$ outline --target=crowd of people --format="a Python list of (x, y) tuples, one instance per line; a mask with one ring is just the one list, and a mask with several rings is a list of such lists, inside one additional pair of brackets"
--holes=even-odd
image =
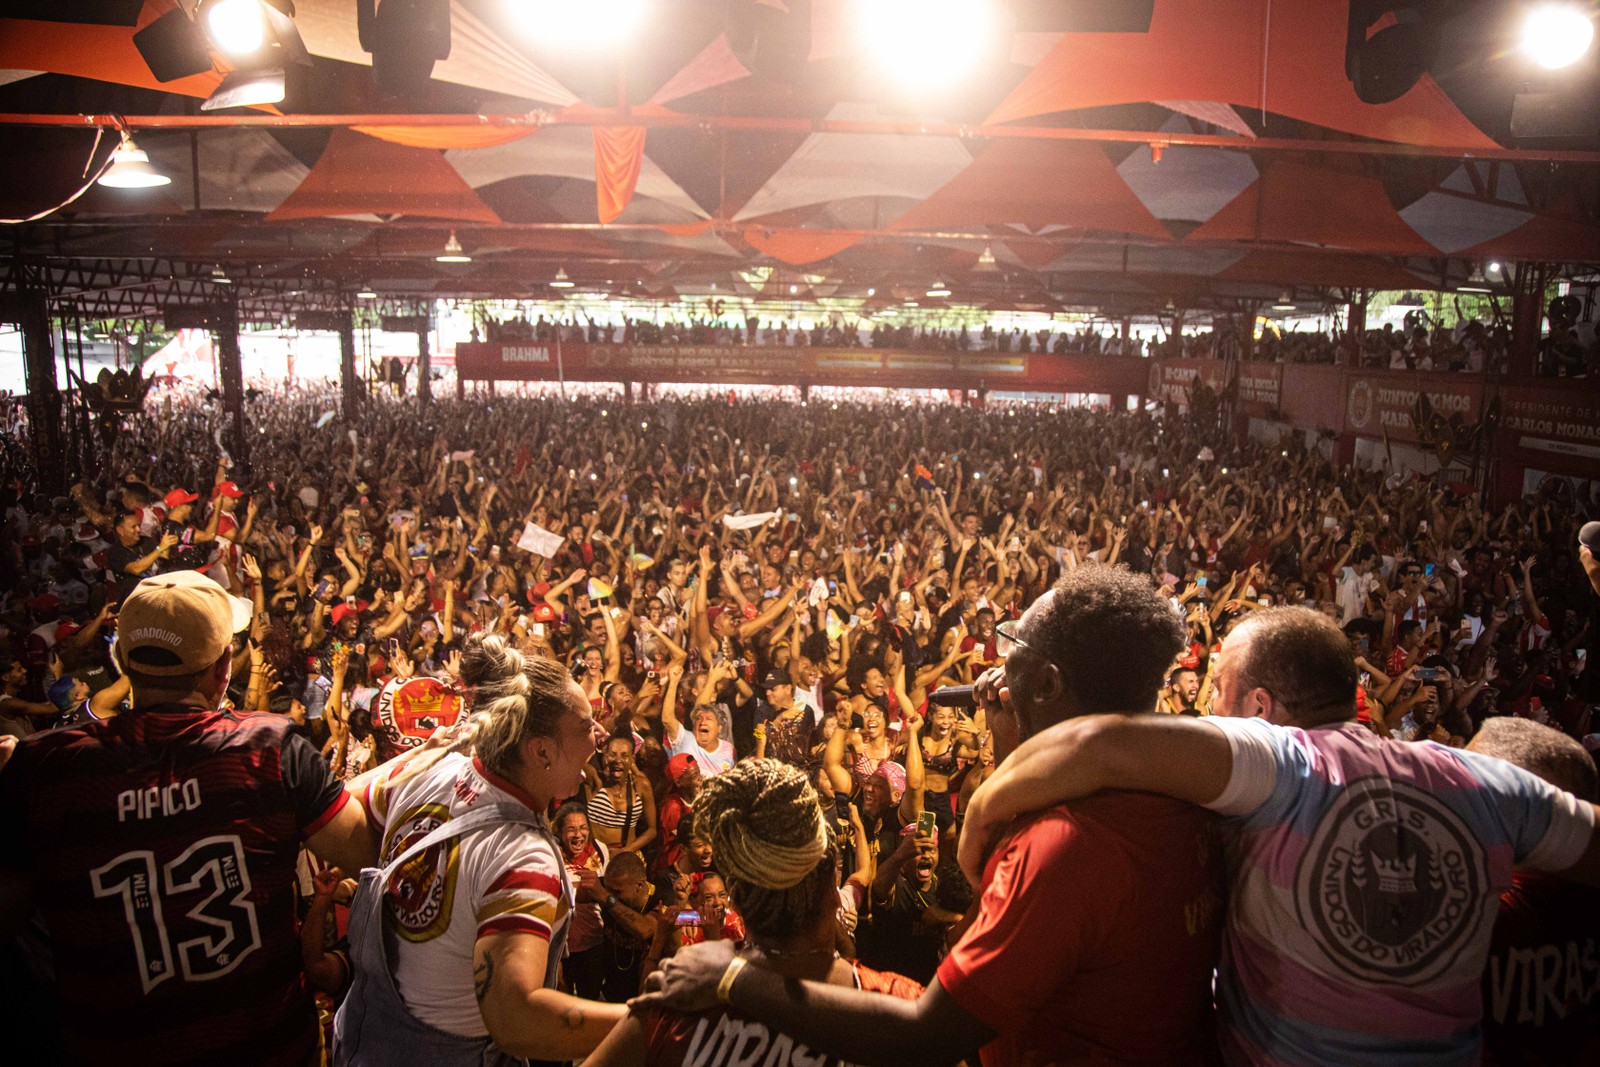
[[(1196, 420), (1134, 413), (668, 397), (645, 405), (587, 393), (570, 399), (495, 397), (426, 405), (374, 396), (360, 412), (337, 413), (332, 390), (266, 391), (248, 405), (248, 455), (227, 455), (220, 406), (202, 395), (169, 390), (125, 423), (103, 475), (42, 495), (23, 481), (0, 488), (0, 874), (40, 879), (35, 901), (88, 924), (59, 951), (130, 964), (132, 986), (58, 966), (64, 1003), (42, 1006), (30, 1040), (46, 1055), (91, 1061), (107, 1054), (138, 1008), (79, 1013), (80, 997), (137, 1001), (265, 951), (200, 932), (174, 948), (136, 921), (150, 902), (108, 854), (90, 892), (65, 880), (52, 837), (89, 799), (43, 816), (41, 779), (78, 737), (122, 736), (160, 702), (182, 703), (161, 676), (212, 672), (193, 684), (230, 729), (270, 718), (275, 762), (295, 768), (282, 818), (310, 847), (298, 853), (295, 952), (351, 1064), (395, 1062), (403, 1050), (463, 1063), (491, 1045), (509, 1055), (599, 1062), (825, 1062), (742, 1058), (727, 1008), (744, 947), (777, 974), (889, 995), (900, 1013), (878, 1023), (837, 988), (837, 1007), (860, 1042), (812, 1045), (860, 1063), (1026, 1056), (1099, 1039), (1143, 1049), (1106, 1062), (1206, 1062), (1210, 994), (1149, 1003), (1162, 1024), (1105, 998), (1136, 980), (1139, 967), (1204, 978), (1214, 965), (1223, 905), (1206, 857), (1180, 864), (1173, 852), (1203, 821), (1197, 802), (1232, 816), (1255, 811), (1223, 769), (1138, 817), (1165, 833), (1172, 899), (1187, 893), (1189, 926), (1147, 928), (1103, 989), (1077, 1005), (1105, 1028), (1069, 1035), (1075, 1016), (1032, 1022), (1024, 1010), (1047, 1011), (1050, 998), (1024, 994), (993, 957), (1045, 927), (1078, 937), (1079, 969), (1105, 942), (1053, 915), (1049, 903), (995, 915), (995, 864), (972, 861), (998, 819), (1066, 799), (1040, 783), (1053, 712), (1016, 737), (996, 711), (1025, 692), (1082, 713), (1156, 710), (1169, 723), (1254, 713), (1281, 725), (1315, 726), (1252, 692), (1282, 696), (1289, 664), (1253, 688), (1229, 682), (1224, 646), (1237, 649), (1287, 611), (1321, 620), (1352, 666), (1350, 730), (1419, 752), (1487, 745), (1503, 719), (1600, 749), (1600, 682), (1586, 667), (1600, 638), (1578, 527), (1600, 511), (1565, 482), (1499, 508), (1469, 484), (1340, 467), (1296, 441), (1270, 446), (1229, 440)], [(1234, 1062), (1312, 1062), (1250, 1027), (1286, 1027), (1305, 999), (1262, 1004), (1260, 946), (1284, 933), (1279, 914), (1253, 916), (1249, 957), (1225, 945), (1223, 1052)], [(1387, 904), (1409, 937), (1406, 886), (1442, 899), (1466, 883), (1477, 897), (1456, 910), (1494, 917), (1495, 879), (1416, 869), (1416, 834), (1391, 841), (1370, 875), (1395, 891)], [(158, 585), (165, 598), (201, 596), (187, 587), (201, 574), (235, 613), (202, 656), (160, 645), (175, 625), (129, 628)], [(1542, 970), (1486, 978), (1491, 1050), (1545, 1020)], [(244, 856), (161, 857), (165, 879), (214, 921)], [(1463, 1040), (1476, 1049), (1477, 984), (1451, 1002), (1470, 1039), (1418, 1022), (1415, 1063), (1453, 1060)], [(193, 810), (183, 785), (130, 791), (109, 829)], [(1550, 1024), (1581, 1017), (1593, 1041), (1598, 999), (1587, 963), (1550, 999)], [(803, 1009), (785, 1014), (780, 991), (740, 981), (746, 1009), (801, 1035)], [(1296, 765), (1293, 745), (1225, 734), (1241, 760)], [(1543, 823), (1505, 845), (1509, 857), (1574, 861), (1570, 842), (1540, 846)], [(696, 960), (714, 960), (720, 1014), (686, 993)], [(685, 983), (626, 1017), (622, 1004), (665, 976)], [(202, 1033), (196, 1063), (235, 1047), (224, 1023)], [(1024, 675), (1015, 658), (1044, 651), (1067, 681)], [(1547, 794), (1518, 781), (1515, 796), (1554, 827)], [(306, 1036), (288, 1022), (288, 1000), (272, 1022), (303, 1059)], [(262, 902), (257, 945), (290, 905)], [(1231, 880), (1230, 894), (1280, 893), (1265, 882)], [(940, 702), (941, 690), (976, 685), (979, 697)], [(196, 1031), (165, 1008), (159, 1025)]]
[(808, 326), (799, 320), (687, 316), (659, 321), (624, 316), (614, 322), (588, 318), (580, 312), (557, 318), (517, 316), (503, 321), (487, 316), (482, 323), (482, 339), (502, 343), (580, 343), (599, 344), (811, 347), (1113, 355), (1144, 355), (1146, 342), (1134, 336), (1125, 341), (1114, 330), (1056, 322), (1046, 329), (998, 328), (992, 324), (947, 326), (924, 323), (820, 319)]
[[(557, 318), (484, 319), (480, 336), (487, 341), (594, 344), (825, 347), (1124, 356), (1175, 359), (1240, 358), (1238, 339), (1221, 337), (1211, 328), (1164, 327), (1152, 336), (1134, 330), (1124, 337), (1118, 324), (1051, 323), (1047, 328), (997, 327), (991, 323), (959, 326), (818, 318), (811, 326), (792, 320), (689, 315), (660, 322), (626, 317), (611, 323), (576, 313)], [(1455, 321), (1448, 327), (1415, 310), (1400, 326), (1392, 322), (1367, 327), (1358, 336), (1338, 327), (1324, 332), (1285, 325), (1257, 325), (1249, 358), (1274, 363), (1344, 364), (1370, 369), (1480, 373), (1506, 370), (1512, 340), (1509, 321), (1499, 315), (1486, 322), (1457, 306)], [(1540, 344), (1537, 374), (1551, 377), (1587, 377), (1600, 369), (1600, 350), (1592, 321), (1554, 321)]]

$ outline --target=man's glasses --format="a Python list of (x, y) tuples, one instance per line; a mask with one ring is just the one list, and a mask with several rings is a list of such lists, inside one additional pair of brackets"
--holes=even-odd
[(996, 655), (1002, 659), (1007, 658), (1012, 650), (1020, 647), (1039, 655), (1043, 655), (1039, 650), (1019, 638), (1016, 633), (1019, 623), (1012, 620), (1008, 620), (996, 626)]

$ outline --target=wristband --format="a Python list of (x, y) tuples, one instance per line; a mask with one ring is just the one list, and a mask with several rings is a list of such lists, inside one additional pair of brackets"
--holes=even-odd
[(718, 1001), (725, 1005), (731, 1005), (731, 994), (734, 983), (739, 974), (748, 962), (744, 957), (735, 956), (727, 966), (717, 986), (716, 993)]

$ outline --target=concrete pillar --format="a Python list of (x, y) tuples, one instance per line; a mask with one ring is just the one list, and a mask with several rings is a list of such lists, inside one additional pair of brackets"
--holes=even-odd
[(1508, 378), (1525, 379), (1534, 377), (1537, 371), (1537, 354), (1545, 311), (1543, 293), (1535, 291), (1514, 296), (1512, 310), (1512, 331), (1510, 359), (1506, 372)]
[(62, 399), (57, 380), (47, 295), (43, 289), (29, 289), (18, 293), (10, 318), (18, 323), (22, 331), (32, 456), (41, 490), (55, 495), (64, 491), (66, 446), (62, 417)]
[(356, 350), (353, 319), (353, 312), (346, 310), (341, 313), (338, 329), (340, 348), (340, 377), (345, 418), (351, 418), (361, 409), (363, 399), (360, 382), (356, 372)]
[(231, 297), (221, 304), (216, 330), (220, 382), (225, 416), (223, 441), (237, 473), (235, 480), (250, 479), (251, 473), (243, 405), (242, 364), (237, 305)]
[(429, 332), (426, 316), (418, 330), (417, 393), (419, 406), (427, 407), (432, 400), (431, 385), (431, 354), (429, 340)]

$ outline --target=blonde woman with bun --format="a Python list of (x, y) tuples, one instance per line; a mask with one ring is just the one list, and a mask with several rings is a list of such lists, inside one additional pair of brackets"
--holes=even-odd
[[(879, 973), (840, 958), (835, 950), (838, 909), (839, 850), (830, 822), (806, 773), (776, 760), (748, 759), (702, 783), (694, 808), (695, 831), (711, 841), (734, 904), (744, 918), (749, 933), (735, 959), (743, 966), (791, 979), (808, 979), (916, 999), (923, 987), (900, 976)], [(748, 1063), (837, 1067), (838, 1059), (809, 1052), (804, 1045), (722, 1003), (694, 1013), (651, 1007), (633, 1011), (585, 1062), (585, 1067), (675, 1067), (687, 1063)]]
[(622, 1015), (622, 1008), (560, 994), (555, 982), (573, 902), (573, 890), (545, 815), (554, 800), (575, 794), (597, 738), (589, 702), (563, 666), (549, 659), (525, 659), (501, 634), (469, 639), (462, 661), (461, 678), (475, 688), (473, 754), (449, 752), (419, 774), (380, 778), (368, 787), (364, 803), (382, 832), (381, 868), (364, 871), (351, 914), (350, 937), (355, 978), (335, 1024), (334, 1063), (359, 1067), (425, 1063), (447, 1067), (506, 1067), (525, 1058), (564, 1060), (586, 1056)]

